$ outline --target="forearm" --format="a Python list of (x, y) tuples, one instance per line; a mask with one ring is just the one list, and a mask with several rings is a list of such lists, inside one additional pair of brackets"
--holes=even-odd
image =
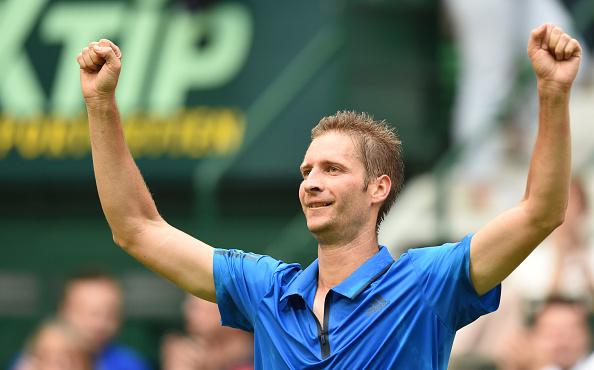
[(107, 220), (112, 230), (116, 243), (123, 247), (127, 246), (140, 231), (141, 225), (147, 221), (157, 221), (161, 220), (152, 198), (136, 165), (126, 146), (121, 125), (115, 97), (87, 102), (87, 109), (88, 113), (94, 171), (101, 204)]
[(541, 89), (539, 131), (534, 148), (529, 170), (525, 196), (518, 205), (499, 216), (478, 231), (472, 239), (470, 272), (473, 285), (479, 294), (483, 294), (505, 279), (563, 220), (568, 197), (571, 160), (570, 155), (570, 140), (567, 102), (568, 96), (562, 95), (550, 95)]
[(569, 99), (570, 93), (568, 88), (560, 88), (539, 82), (539, 128), (530, 166), (526, 191), (524, 199), (526, 210), (531, 218), (541, 226), (553, 229), (563, 221), (568, 198), (571, 173), (571, 145), (569, 107)]

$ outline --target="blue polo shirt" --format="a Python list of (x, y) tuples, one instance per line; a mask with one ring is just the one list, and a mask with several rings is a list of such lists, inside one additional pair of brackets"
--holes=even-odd
[(500, 295), (500, 285), (479, 298), (471, 283), (469, 275), (469, 248), (471, 235), (456, 243), (410, 250), (395, 262), (385, 246), (340, 284), (331, 289), (326, 297), (323, 323), (319, 322), (312, 310), (317, 284), (318, 265), (317, 260), (304, 270), (297, 264), (287, 264), (269, 257), (233, 250), (215, 250), (213, 271), (222, 324), (255, 333), (255, 369), (300, 369), (309, 368), (324, 369), (388, 369), (446, 369), (456, 331), (481, 316), (497, 309)]

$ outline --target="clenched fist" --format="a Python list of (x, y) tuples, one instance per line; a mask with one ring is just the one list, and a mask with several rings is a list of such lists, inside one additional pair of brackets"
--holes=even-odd
[(122, 54), (117, 45), (107, 39), (103, 39), (98, 42), (91, 42), (88, 47), (84, 48), (81, 53), (77, 55), (77, 60), (80, 66), (80, 73), (81, 85), (83, 96), (88, 103), (105, 99), (111, 99), (114, 95), (121, 68), (121, 60)]

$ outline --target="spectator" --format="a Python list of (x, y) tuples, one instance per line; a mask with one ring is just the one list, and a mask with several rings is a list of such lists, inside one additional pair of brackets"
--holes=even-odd
[(162, 370), (249, 370), (254, 368), (253, 361), (253, 334), (220, 325), (221, 318), (216, 304), (203, 300), (188, 293), (183, 305), (183, 310), (186, 334), (169, 333), (164, 337), (161, 352), (161, 360)]
[(16, 370), (92, 370), (92, 360), (91, 353), (79, 333), (72, 327), (62, 321), (54, 319), (43, 323), (37, 330), (28, 342), (23, 356)]
[(121, 324), (123, 300), (122, 292), (118, 282), (109, 276), (99, 273), (91, 273), (78, 276), (70, 280), (66, 285), (63, 298), (59, 310), (59, 314), (65, 321), (70, 323), (79, 330), (95, 355), (95, 366), (97, 370), (143, 370), (149, 368), (147, 363), (136, 351), (115, 342), (114, 338)]
[(501, 367), (502, 369), (527, 370), (589, 370), (594, 369), (594, 354), (590, 354), (591, 336), (588, 320), (589, 315), (585, 305), (578, 301), (555, 297), (546, 300), (536, 313), (532, 326), (526, 331), (524, 339), (514, 340), (513, 343), (516, 347), (505, 360)]

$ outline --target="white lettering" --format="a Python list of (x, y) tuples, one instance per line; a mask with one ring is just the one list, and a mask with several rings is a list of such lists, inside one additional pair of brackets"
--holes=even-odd
[[(153, 114), (169, 114), (186, 106), (188, 93), (193, 90), (218, 88), (226, 84), (237, 75), (247, 59), (253, 36), (253, 20), (247, 7), (241, 3), (227, 2), (213, 5), (203, 11), (195, 13), (170, 6), (165, 9), (166, 4), (173, 5), (167, 0), (49, 2), (45, 0), (8, 0), (0, 3), (0, 51), (0, 108), (3, 114), (18, 117), (49, 113), (72, 117), (84, 109), (84, 103), (80, 90), (76, 56), (90, 41), (108, 38), (118, 43), (122, 50), (125, 62), (117, 92), (120, 109), (123, 116), (141, 111), (143, 104)], [(47, 44), (60, 46), (61, 50), (57, 63), (48, 63), (57, 66), (50, 87), (44, 89), (35, 67), (44, 66), (43, 62), (32, 64), (31, 57), (36, 61), (47, 56), (36, 50), (27, 51), (25, 47), (38, 21), (39, 27), (38, 39)], [(43, 70), (39, 72), (50, 74), (54, 71)]]
[[(149, 104), (155, 113), (167, 114), (184, 105), (187, 94), (191, 89), (210, 89), (219, 87), (230, 81), (239, 71), (244, 64), (250, 48), (253, 30), (252, 19), (248, 9), (240, 3), (223, 3), (211, 7), (206, 12), (193, 15), (187, 12), (177, 13), (166, 32), (163, 46), (160, 50), (159, 67), (149, 99)], [(205, 44), (202, 48), (198, 45), (202, 40)]]
[(158, 46), (153, 40), (158, 39), (164, 5), (169, 0), (138, 0), (136, 9), (129, 11), (122, 29), (123, 36), (121, 48), (126, 66), (134, 66), (130, 68), (125, 68), (120, 77), (117, 92), (118, 105), (121, 115), (125, 116), (138, 110), (142, 103), (146, 103), (146, 91), (151, 80), (149, 73), (155, 66), (153, 55), (160, 53)]
[(57, 65), (56, 78), (51, 93), (51, 107), (53, 112), (60, 114), (71, 115), (75, 114), (81, 110), (83, 102), (80, 90), (79, 73), (76, 62), (76, 55), (92, 41), (104, 38), (112, 38), (116, 36), (122, 23), (125, 9), (123, 3), (101, 2), (102, 3), (81, 4), (63, 3), (57, 4), (50, 9), (41, 24), (41, 35), (47, 43), (60, 43), (64, 46)]

